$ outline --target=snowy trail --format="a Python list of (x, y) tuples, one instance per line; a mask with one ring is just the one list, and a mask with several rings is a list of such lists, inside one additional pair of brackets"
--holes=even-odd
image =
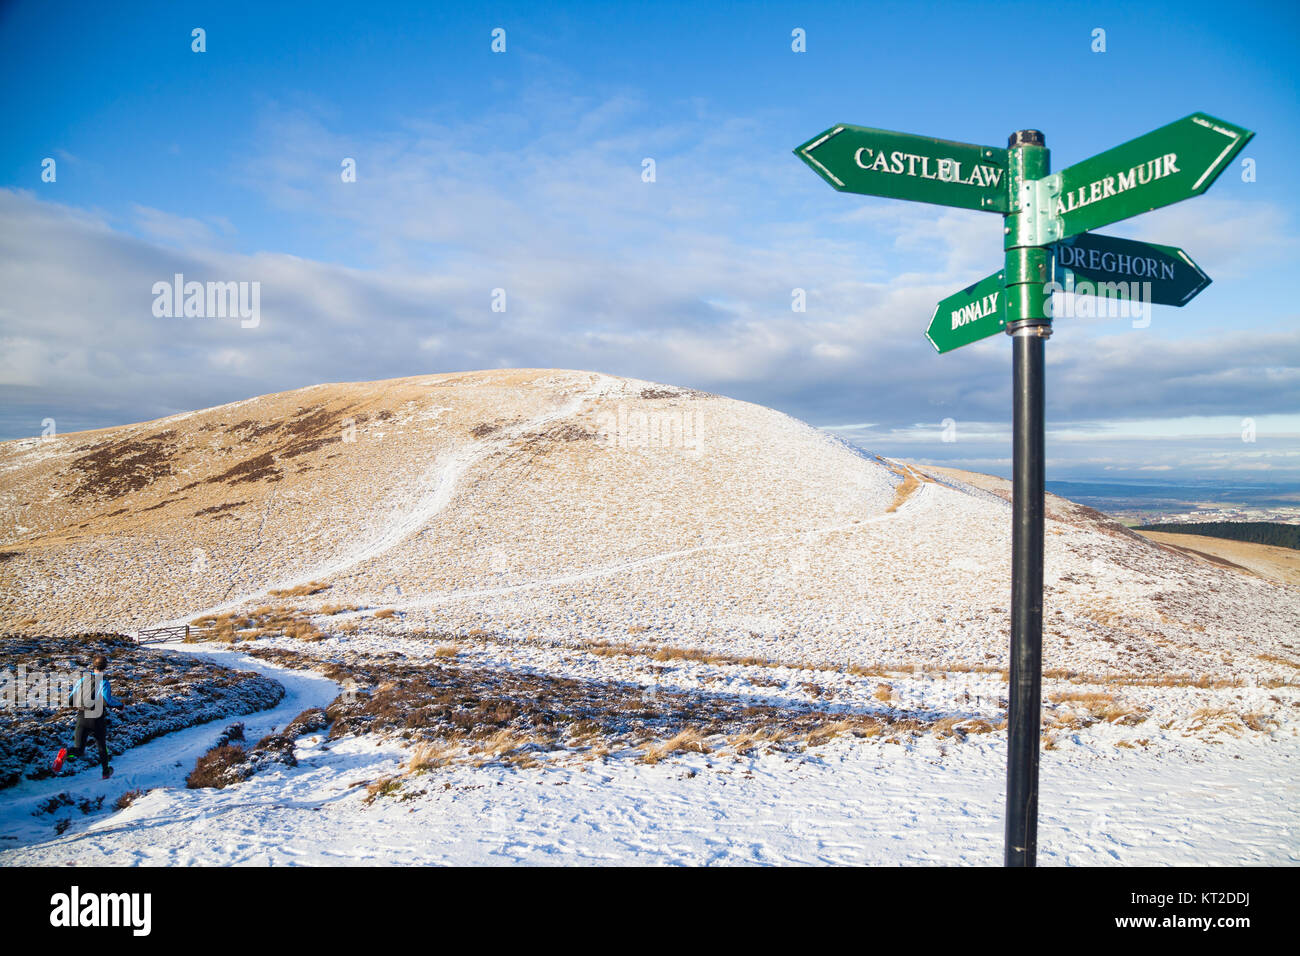
[(190, 644), (159, 644), (160, 649), (189, 654), (234, 669), (256, 671), (281, 683), (286, 694), (276, 708), (251, 714), (218, 719), (159, 737), (113, 758), (114, 776), (103, 781), (95, 767), (73, 776), (24, 781), (0, 792), (0, 852), (51, 838), (55, 821), (72, 814), (71, 834), (104, 823), (104, 812), (85, 815), (71, 806), (50, 814), (33, 815), (40, 803), (65, 791), (76, 800), (104, 798), (102, 806), (109, 810), (120, 795), (133, 789), (182, 788), (198, 757), (209, 749), (225, 727), (234, 722), (244, 722), (247, 740), (256, 741), (276, 727), (283, 727), (306, 708), (327, 706), (341, 691), (335, 682), (312, 672), (286, 669), (232, 650), (196, 649)]
[(392, 496), (386, 504), (392, 517), (380, 522), (376, 533), (338, 556), (288, 580), (277, 581), (160, 623), (154, 626), (180, 625), (199, 617), (224, 613), (267, 595), (271, 590), (291, 588), (317, 580), (327, 580), (388, 552), (422, 529), (450, 503), (464, 474), (474, 465), (523, 436), (580, 412), (590, 400), (600, 396), (613, 380), (599, 375), (590, 387), (554, 410), (502, 430), (500, 434), (478, 440), (439, 456), (421, 478), (416, 481), (412, 504), (404, 508), (399, 496)]
[[(761, 547), (802, 538), (860, 529), (865, 526), (894, 520), (900, 515), (909, 514), (935, 506), (928, 496), (929, 483), (922, 481), (908, 499), (894, 511), (824, 527), (736, 541), (722, 542), (656, 554), (595, 569), (494, 588), (465, 590), (427, 596), (402, 602), (387, 601), (385, 606), (404, 610), (430, 607), (455, 601), (512, 594), (550, 587), (563, 586), (614, 575), (646, 566), (704, 553)], [(339, 614), (339, 620), (355, 615)]]

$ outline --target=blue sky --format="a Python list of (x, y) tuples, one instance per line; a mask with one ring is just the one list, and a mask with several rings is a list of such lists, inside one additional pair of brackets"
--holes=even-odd
[[(937, 357), (922, 337), (935, 301), (1001, 265), (998, 216), (834, 193), (790, 153), (794, 146), (843, 121), (997, 146), (1017, 127), (1044, 129), (1057, 169), (1199, 109), (1254, 130), (1255, 183), (1230, 168), (1207, 195), (1106, 229), (1107, 233), (1183, 246), (1216, 281), (1185, 309), (1157, 308), (1147, 329), (1121, 319), (1059, 320), (1049, 350), (1049, 477), (1168, 475), (1300, 480), (1300, 333), (1289, 265), (1297, 253), (1298, 17), (1294, 4), (922, 4), (257, 4), (119, 4), (12, 3), (0, 8), (0, 241), (4, 241), (0, 314), (0, 439), (38, 433), (47, 416), (63, 431), (121, 423), (309, 384), (500, 366), (581, 367), (692, 386), (774, 406), (883, 452), (1007, 473), (1010, 344), (1002, 337)], [(177, 271), (189, 279), (260, 282), (262, 323), (252, 330), (229, 320), (156, 318), (150, 286)], [(808, 312), (791, 312), (792, 288), (808, 290)], [(490, 311), (491, 289), (507, 290), (507, 312)], [(342, 158), (356, 159), (357, 182), (340, 181)], [(807, 53), (791, 52), (793, 28), (807, 31)], [(192, 28), (206, 30), (206, 53), (191, 51)], [(495, 27), (506, 29), (506, 53), (489, 49)], [(1091, 52), (1093, 29), (1106, 30), (1106, 53)], [(939, 441), (945, 418), (955, 420), (957, 442)], [(44, 158), (56, 160), (57, 181), (41, 182)], [(641, 181), (644, 158), (656, 160), (656, 182)], [(1255, 422), (1255, 442), (1240, 440), (1245, 418)]]

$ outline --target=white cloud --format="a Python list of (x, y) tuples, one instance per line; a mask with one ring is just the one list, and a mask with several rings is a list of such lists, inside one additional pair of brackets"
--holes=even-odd
[[(745, 120), (629, 130), (614, 121), (636, 115), (637, 101), (629, 98), (588, 106), (539, 106), (540, 117), (506, 117), (452, 128), (414, 120), (382, 137), (356, 143), (307, 112), (271, 112), (261, 124), (265, 152), (249, 161), (244, 177), (281, 216), (314, 235), (346, 238), (356, 266), (273, 252), (239, 253), (223, 247), (242, 224), (136, 207), (137, 239), (86, 212), (42, 201), (29, 192), (0, 191), (0, 335), (8, 346), (0, 360), (0, 390), (23, 406), (74, 400), (89, 416), (150, 416), (308, 384), (506, 365), (581, 367), (722, 391), (816, 421), (874, 421), (873, 438), (932, 441), (943, 418), (956, 418), (962, 439), (1002, 442), (1009, 413), (1010, 349), (1005, 336), (938, 357), (922, 336), (935, 302), (997, 267), (1001, 219), (982, 213), (867, 200), (813, 223), (789, 205), (787, 183), (806, 174), (792, 155), (745, 150), (762, 131)], [(1048, 346), (1050, 422), (1160, 421), (1171, 416), (1269, 417), (1300, 409), (1300, 329), (1239, 326), (1231, 333), (1181, 341), (1128, 334), (1061, 324)], [(178, 272), (198, 281), (260, 281), (262, 325), (242, 330), (237, 321), (155, 319), (150, 288)], [(1264, 206), (1219, 207), (1234, 239), (1195, 249), (1196, 258), (1227, 256), (1232, 240), (1259, 250), (1263, 232), (1286, 244), (1283, 220)], [(338, 158), (357, 158), (358, 182), (339, 181)], [(641, 158), (657, 159), (658, 182), (641, 182)], [(747, 155), (743, 177), (717, 159), (724, 155)], [(507, 289), (508, 312), (491, 312), (491, 291)], [(807, 290), (807, 312), (791, 312), (791, 289)]]

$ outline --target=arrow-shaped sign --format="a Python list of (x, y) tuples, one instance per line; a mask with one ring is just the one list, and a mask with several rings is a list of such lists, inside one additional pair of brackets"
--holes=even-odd
[(838, 191), (910, 200), (1004, 213), (1010, 209), (1006, 150), (843, 124), (830, 128), (794, 150), (795, 154)]
[(1053, 281), (1066, 292), (1135, 300), (1164, 305), (1183, 306), (1210, 284), (1211, 280), (1182, 249), (1132, 240), (1083, 233), (1053, 245)]
[(1051, 205), (1062, 226), (1059, 236), (1064, 238), (1204, 193), (1254, 135), (1251, 131), (1201, 113), (1196, 113), (1069, 167), (1043, 181), (1060, 188)]
[(998, 272), (940, 301), (937, 306), (926, 334), (936, 351), (943, 353), (1003, 331), (1006, 323), (1004, 272)]

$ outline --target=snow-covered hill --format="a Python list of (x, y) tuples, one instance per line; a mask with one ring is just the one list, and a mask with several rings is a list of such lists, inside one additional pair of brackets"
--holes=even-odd
[[(659, 642), (790, 662), (996, 669), (1003, 664), (1009, 579), (1009, 522), (1003, 481), (934, 469), (912, 490), (897, 491), (906, 474), (773, 410), (682, 389), (584, 372), (510, 370), (313, 387), (128, 427), (0, 444), (0, 611), (6, 628), (63, 631), (126, 629), (285, 601), (273, 594), (319, 581), (329, 588), (288, 602), (306, 610), (360, 608), (331, 616), (331, 625), (495, 633), (568, 642)], [(1293, 679), (1300, 632), (1300, 594), (1154, 545), (1090, 510), (1052, 498), (1048, 534), (1046, 668), (1136, 677), (1183, 674), (1215, 681)], [(387, 623), (372, 618), (382, 608), (397, 612)]]
[[(992, 787), (1002, 753), (1008, 621), (1010, 519), (1007, 482), (985, 476), (877, 459), (776, 411), (686, 389), (586, 372), (505, 370), (306, 388), (129, 427), (0, 444), (0, 629), (34, 634), (126, 630), (169, 622), (199, 622), (205, 649), (224, 642), (250, 659), (315, 671), (360, 690), (358, 699), (336, 704), (314, 768), (237, 786), (359, 793), (337, 822), (344, 843), (376, 821), (347, 753), (374, 753), (412, 801), (431, 766), (461, 787), (489, 770), (531, 793), (515, 774), (596, 764), (627, 794), (656, 794), (662, 758), (713, 768), (716, 753), (766, 774), (802, 752), (793, 773), (818, 773), (833, 742), (836, 765), (877, 776), (892, 742), (923, 765), (974, 765)], [(1049, 495), (1045, 612), (1044, 760), (1079, 787), (1124, 762), (1129, 779), (1183, 780), (1192, 764), (1241, 755), (1263, 779), (1292, 764), (1300, 721), (1300, 592), (1144, 539), (1094, 511)], [(140, 803), (160, 813), (217, 797), (180, 793)], [(164, 859), (221, 859), (186, 845), (182, 827)], [(1286, 846), (1260, 844), (1252, 860), (1292, 859)], [(889, 859), (888, 844), (867, 842), (854, 859)], [(282, 841), (260, 828), (250, 845)], [(475, 858), (432, 849), (430, 859)], [(125, 836), (111, 853), (137, 853)], [(693, 843), (684, 858), (710, 854)]]

